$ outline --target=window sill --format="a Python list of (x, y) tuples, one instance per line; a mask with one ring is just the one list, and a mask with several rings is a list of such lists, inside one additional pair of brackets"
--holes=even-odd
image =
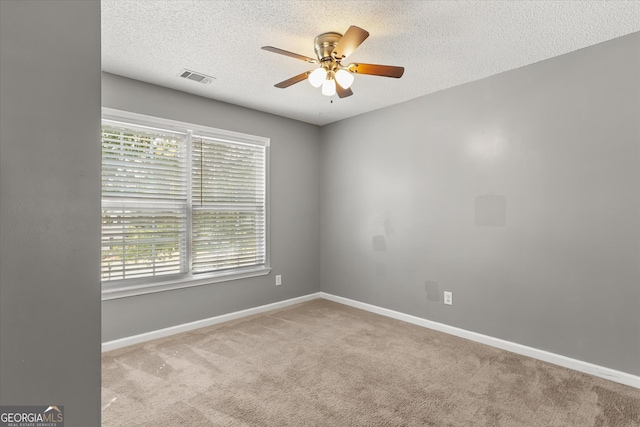
[(183, 278), (163, 281), (158, 283), (120, 286), (111, 289), (102, 287), (102, 301), (110, 300), (154, 293), (204, 285), (261, 276), (269, 274), (272, 268), (266, 267), (261, 267), (235, 272), (219, 273), (202, 276)]

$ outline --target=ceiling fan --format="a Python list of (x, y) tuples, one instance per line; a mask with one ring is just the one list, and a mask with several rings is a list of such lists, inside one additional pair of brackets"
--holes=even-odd
[(301, 81), (308, 79), (311, 85), (317, 88), (322, 86), (322, 95), (331, 96), (337, 94), (341, 98), (350, 97), (353, 93), (350, 87), (354, 79), (354, 74), (362, 74), (398, 78), (404, 74), (404, 67), (359, 63), (351, 63), (344, 66), (341, 62), (353, 52), (370, 35), (367, 31), (356, 26), (350, 26), (344, 35), (336, 32), (329, 32), (318, 35), (315, 39), (314, 46), (317, 59), (312, 58), (270, 46), (262, 46), (264, 50), (302, 60), (314, 64), (319, 64), (319, 68), (302, 73), (276, 84), (276, 88), (286, 88)]

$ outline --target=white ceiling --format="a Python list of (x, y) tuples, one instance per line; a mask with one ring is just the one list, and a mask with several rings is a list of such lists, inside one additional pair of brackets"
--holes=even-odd
[[(566, 53), (640, 30), (640, 1), (280, 1), (128, 0), (102, 0), (102, 67), (104, 71), (210, 98), (319, 125), (326, 124)], [(306, 62), (260, 50), (261, 46), (270, 45), (314, 58), (313, 41), (316, 35), (330, 31), (344, 32), (352, 24), (370, 31), (370, 37), (349, 57), (347, 61), (405, 66), (405, 75), (400, 79), (357, 75), (352, 87), (354, 95), (345, 99), (334, 98), (333, 103), (305, 81), (284, 89), (274, 88), (274, 84), (315, 67)], [(183, 67), (215, 77), (211, 84), (205, 85), (177, 77)]]

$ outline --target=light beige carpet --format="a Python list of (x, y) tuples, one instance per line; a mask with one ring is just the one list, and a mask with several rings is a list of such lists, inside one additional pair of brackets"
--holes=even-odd
[(110, 352), (103, 354), (102, 411), (103, 427), (133, 426), (431, 426), (610, 426), (621, 427), (640, 426), (640, 390), (427, 329), (324, 300), (314, 301)]

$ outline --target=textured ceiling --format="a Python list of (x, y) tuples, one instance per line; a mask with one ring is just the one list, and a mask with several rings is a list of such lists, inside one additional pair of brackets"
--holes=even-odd
[[(107, 72), (319, 125), (326, 124), (546, 59), (640, 30), (640, 1), (292, 1), (102, 0), (102, 69)], [(261, 46), (270, 45), (314, 58), (313, 41), (316, 35), (329, 31), (344, 32), (351, 24), (369, 30), (370, 37), (349, 57), (347, 61), (405, 66), (405, 74), (401, 79), (356, 75), (352, 88), (354, 95), (345, 99), (334, 98), (333, 103), (305, 81), (285, 89), (274, 88), (274, 84), (315, 67), (312, 64), (261, 50)], [(211, 84), (205, 85), (177, 77), (183, 67), (215, 77)]]

